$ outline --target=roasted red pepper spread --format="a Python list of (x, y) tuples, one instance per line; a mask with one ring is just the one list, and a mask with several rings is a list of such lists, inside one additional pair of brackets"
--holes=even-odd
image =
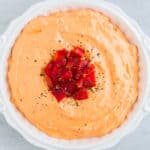
[(66, 49), (58, 50), (51, 61), (48, 63), (45, 69), (46, 76), (46, 80), (50, 90), (57, 100), (59, 102), (65, 97), (72, 97), (77, 100), (83, 100), (88, 98), (88, 89), (93, 87), (96, 86), (95, 74), (94, 65), (90, 63), (90, 60), (85, 57), (85, 50), (79, 47), (74, 47), (74, 49), (70, 51)]

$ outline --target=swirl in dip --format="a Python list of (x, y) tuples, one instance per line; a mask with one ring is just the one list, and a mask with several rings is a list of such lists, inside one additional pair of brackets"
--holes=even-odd
[[(89, 137), (96, 137), (105, 135), (122, 124), (132, 109), (138, 97), (138, 77), (139, 73), (138, 62), (138, 51), (135, 45), (129, 42), (124, 33), (105, 16), (102, 13), (88, 9), (79, 9), (81, 10), (76, 10), (53, 13), (47, 16), (41, 16), (31, 20), (24, 28), (18, 37), (12, 49), (8, 62), (8, 71), (7, 76), (11, 99), (18, 110), (34, 125), (42, 131), (53, 137), (68, 139), (75, 139)], [(70, 50), (75, 46), (81, 47), (85, 50), (86, 56), (90, 59), (90, 63), (94, 64), (95, 70), (96, 86), (93, 87), (87, 90), (88, 94), (88, 98), (81, 100), (77, 100), (72, 97), (64, 97), (59, 103), (48, 87), (45, 78), (44, 68), (50, 61), (58, 50), (65, 48)]]

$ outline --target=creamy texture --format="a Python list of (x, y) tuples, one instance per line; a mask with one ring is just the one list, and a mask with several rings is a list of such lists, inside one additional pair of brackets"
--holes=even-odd
[[(98, 12), (87, 9), (79, 10), (53, 13), (48, 16), (38, 17), (30, 21), (25, 27), (18, 37), (12, 49), (8, 64), (8, 72), (7, 76), (11, 99), (17, 108), (31, 123), (44, 132), (51, 136), (60, 138), (69, 139), (88, 137), (95, 137), (105, 135), (122, 124), (131, 110), (138, 97), (138, 52), (136, 46), (129, 42), (124, 34), (116, 25), (112, 24), (109, 18)], [(81, 46), (86, 50), (86, 54), (95, 65), (96, 73), (96, 81), (97, 85), (89, 91), (89, 99), (81, 101), (76, 101), (71, 98), (65, 98), (59, 104), (55, 98), (48, 89), (43, 73), (43, 69), (52, 57), (56, 50), (63, 48), (71, 49), (74, 46)]]

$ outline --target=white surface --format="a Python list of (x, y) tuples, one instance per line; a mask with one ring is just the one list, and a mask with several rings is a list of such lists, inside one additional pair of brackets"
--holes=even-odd
[[(19, 10), (14, 8), (9, 8), (9, 12), (11, 12), (11, 10), (14, 11), (14, 9), (16, 10)], [(4, 149), (5, 150), (5, 149), (7, 150), (5, 147), (2, 147), (2, 148), (0, 147), (0, 149), (2, 149), (3, 150)], [(4, 17), (5, 15), (3, 15), (3, 18), (2, 19), (7, 19), (7, 17)], [(134, 143), (133, 142), (132, 143), (130, 142), (129, 143), (132, 144), (132, 146), (133, 146)], [(123, 149), (123, 147), (120, 147), (118, 149)], [(19, 144), (19, 142), (16, 142), (16, 145)], [(32, 148), (25, 148), (25, 149), (31, 149), (32, 150)], [(141, 140), (141, 136), (139, 137), (139, 140)], [(22, 146), (19, 149), (23, 149)], [(126, 147), (125, 149), (130, 149)], [(130, 147), (131, 149), (133, 149), (133, 147)], [(19, 6), (15, 4), (15, 6)], [(5, 7), (2, 7), (4, 9), (6, 6)], [(6, 146), (4, 142), (4, 145)], [(117, 148), (114, 148), (114, 149), (117, 149)], [(2, 14), (1, 12), (0, 14)], [(144, 143), (144, 145), (146, 144)], [(146, 147), (144, 149), (146, 149)], [(21, 7), (18, 7), (21, 8)], [(138, 132), (139, 132), (139, 129)], [(137, 133), (138, 136), (138, 133)], [(138, 148), (139, 148), (139, 145)], [(5, 2), (6, 3), (6, 1)], [(12, 147), (11, 148), (12, 149)], [(147, 147), (147, 148), (149, 148)], [(15, 148), (14, 149), (15, 150)], [(1, 1), (0, 1), (1, 2)], [(14, 2), (14, 1), (13, 1)], [(23, 1), (22, 2), (23, 2)], [(31, 2), (31, 1), (30, 1)], [(26, 2), (27, 3), (27, 2)], [(1, 4), (1, 3), (0, 3)], [(9, 4), (10, 4), (10, 3)], [(137, 3), (138, 4), (138, 3)], [(0, 5), (1, 6), (1, 5)], [(10, 5), (11, 6), (11, 5)], [(139, 5), (140, 6), (140, 5)], [(8, 7), (7, 7), (8, 8)], [(1, 10), (1, 9), (0, 9)], [(4, 13), (3, 13), (4, 14)], [(8, 13), (7, 13), (8, 14)], [(12, 13), (11, 13), (12, 14)], [(18, 15), (18, 14), (17, 14)], [(1, 17), (1, 16), (0, 17)], [(2, 126), (3, 127), (3, 126)], [(7, 135), (7, 134), (6, 135)], [(8, 142), (7, 142), (8, 143)], [(9, 143), (10, 144), (10, 143)], [(8, 145), (8, 144), (7, 144)], [(126, 144), (127, 145), (127, 144)], [(25, 145), (26, 146), (26, 145)], [(135, 145), (136, 146), (136, 145)], [(137, 149), (137, 148), (136, 148)]]

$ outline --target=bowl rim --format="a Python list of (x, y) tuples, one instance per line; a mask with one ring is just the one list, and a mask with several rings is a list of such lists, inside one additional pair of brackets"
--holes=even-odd
[[(118, 130), (122, 128), (116, 129), (120, 132), (119, 133), (117, 138), (111, 137), (112, 138), (107, 138), (110, 134), (105, 136), (108, 140), (104, 140), (100, 139), (101, 142), (99, 142), (96, 144), (92, 144), (92, 142), (89, 143), (83, 146), (81, 145), (74, 147), (68, 148), (68, 147), (64, 145), (60, 145), (56, 144), (56, 140), (58, 142), (62, 141), (66, 142), (66, 140), (58, 139), (50, 141), (42, 141), (41, 143), (41, 138), (39, 138), (35, 137), (40, 135), (35, 134), (33, 137), (32, 133), (25, 129), (25, 125), (29, 127), (29, 125), (28, 121), (27, 121), (23, 123), (19, 123), (19, 120), (22, 120), (22, 116), (19, 112), (17, 117), (13, 115), (15, 113), (13, 112), (18, 112), (6, 96), (7, 90), (7, 86), (5, 86), (4, 90), (2, 90), (0, 94), (2, 101), (2, 102), (5, 107), (3, 114), (5, 117), (8, 123), (14, 128), (28, 141), (34, 145), (47, 149), (59, 148), (64, 149), (89, 149), (93, 148), (96, 149), (97, 147), (100, 149), (111, 147), (120, 141), (120, 139), (127, 135), (130, 132), (136, 128), (136, 127), (141, 121), (147, 113), (144, 109), (145, 103), (147, 103), (147, 99), (149, 91), (148, 85), (150, 85), (150, 81), (149, 76), (150, 76), (150, 72), (148, 71), (147, 73), (148, 75), (146, 87), (142, 102), (140, 108), (132, 121), (132, 124), (128, 125), (128, 130), (126, 126), (126, 132), (123, 132), (123, 130)], [(33, 5), (22, 15), (13, 21), (9, 26), (7, 30), (2, 36), (4, 39), (4, 41), (0, 47), (0, 48), (5, 49), (9, 49), (10, 52), (11, 47), (8, 47), (11, 45), (12, 39), (16, 39), (17, 35), (20, 33), (18, 28), (22, 29), (23, 28), (25, 24), (22, 24), (19, 28), (19, 23), (22, 21), (27, 22), (31, 19), (35, 17), (36, 17), (37, 14), (35, 10), (38, 9), (42, 12), (42, 15), (44, 15), (42, 11), (46, 9), (52, 5), (56, 6), (57, 10), (63, 6), (66, 5), (70, 9), (74, 9), (73, 5), (72, 7), (72, 2), (77, 3), (77, 5), (87, 8), (86, 6), (89, 6), (91, 8), (97, 7), (96, 8), (104, 13), (103, 9), (107, 9), (107, 11), (110, 11), (114, 16), (116, 15), (121, 18), (123, 22), (124, 22), (130, 27), (140, 43), (146, 59), (147, 63), (150, 63), (148, 57), (147, 49), (148, 49), (144, 43), (143, 39), (145, 39), (145, 35), (141, 30), (137, 23), (132, 20), (131, 18), (124, 14), (122, 10), (116, 6), (109, 2), (104, 1), (102, 0), (100, 4), (97, 0), (92, 0), (94, 1), (90, 2), (87, 0), (80, 2), (80, 0), (66, 0), (62, 2), (58, 0), (54, 2), (48, 0)], [(1, 69), (0, 67), (1, 72), (5, 72), (4, 71), (4, 66), (7, 66), (5, 58), (7, 57), (4, 50), (0, 52), (0, 63)], [(7, 84), (5, 80), (6, 74), (4, 73), (0, 76), (0, 88), (2, 89), (5, 83), (6, 84)], [(48, 136), (39, 131), (34, 127), (32, 127), (32, 130), (35, 130), (41, 134), (44, 139)], [(61, 10), (64, 10), (69, 9), (65, 7), (62, 8), (65, 8)], [(13, 31), (15, 27), (17, 31)], [(10, 36), (11, 33), (13, 33), (11, 37)], [(126, 122), (123, 124), (127, 124), (127, 120)], [(105, 144), (106, 142), (107, 141), (107, 145)], [(7, 42), (7, 46), (6, 48), (6, 44)], [(30, 129), (32, 125), (31, 124)], [(76, 141), (73, 142), (76, 143)]]

